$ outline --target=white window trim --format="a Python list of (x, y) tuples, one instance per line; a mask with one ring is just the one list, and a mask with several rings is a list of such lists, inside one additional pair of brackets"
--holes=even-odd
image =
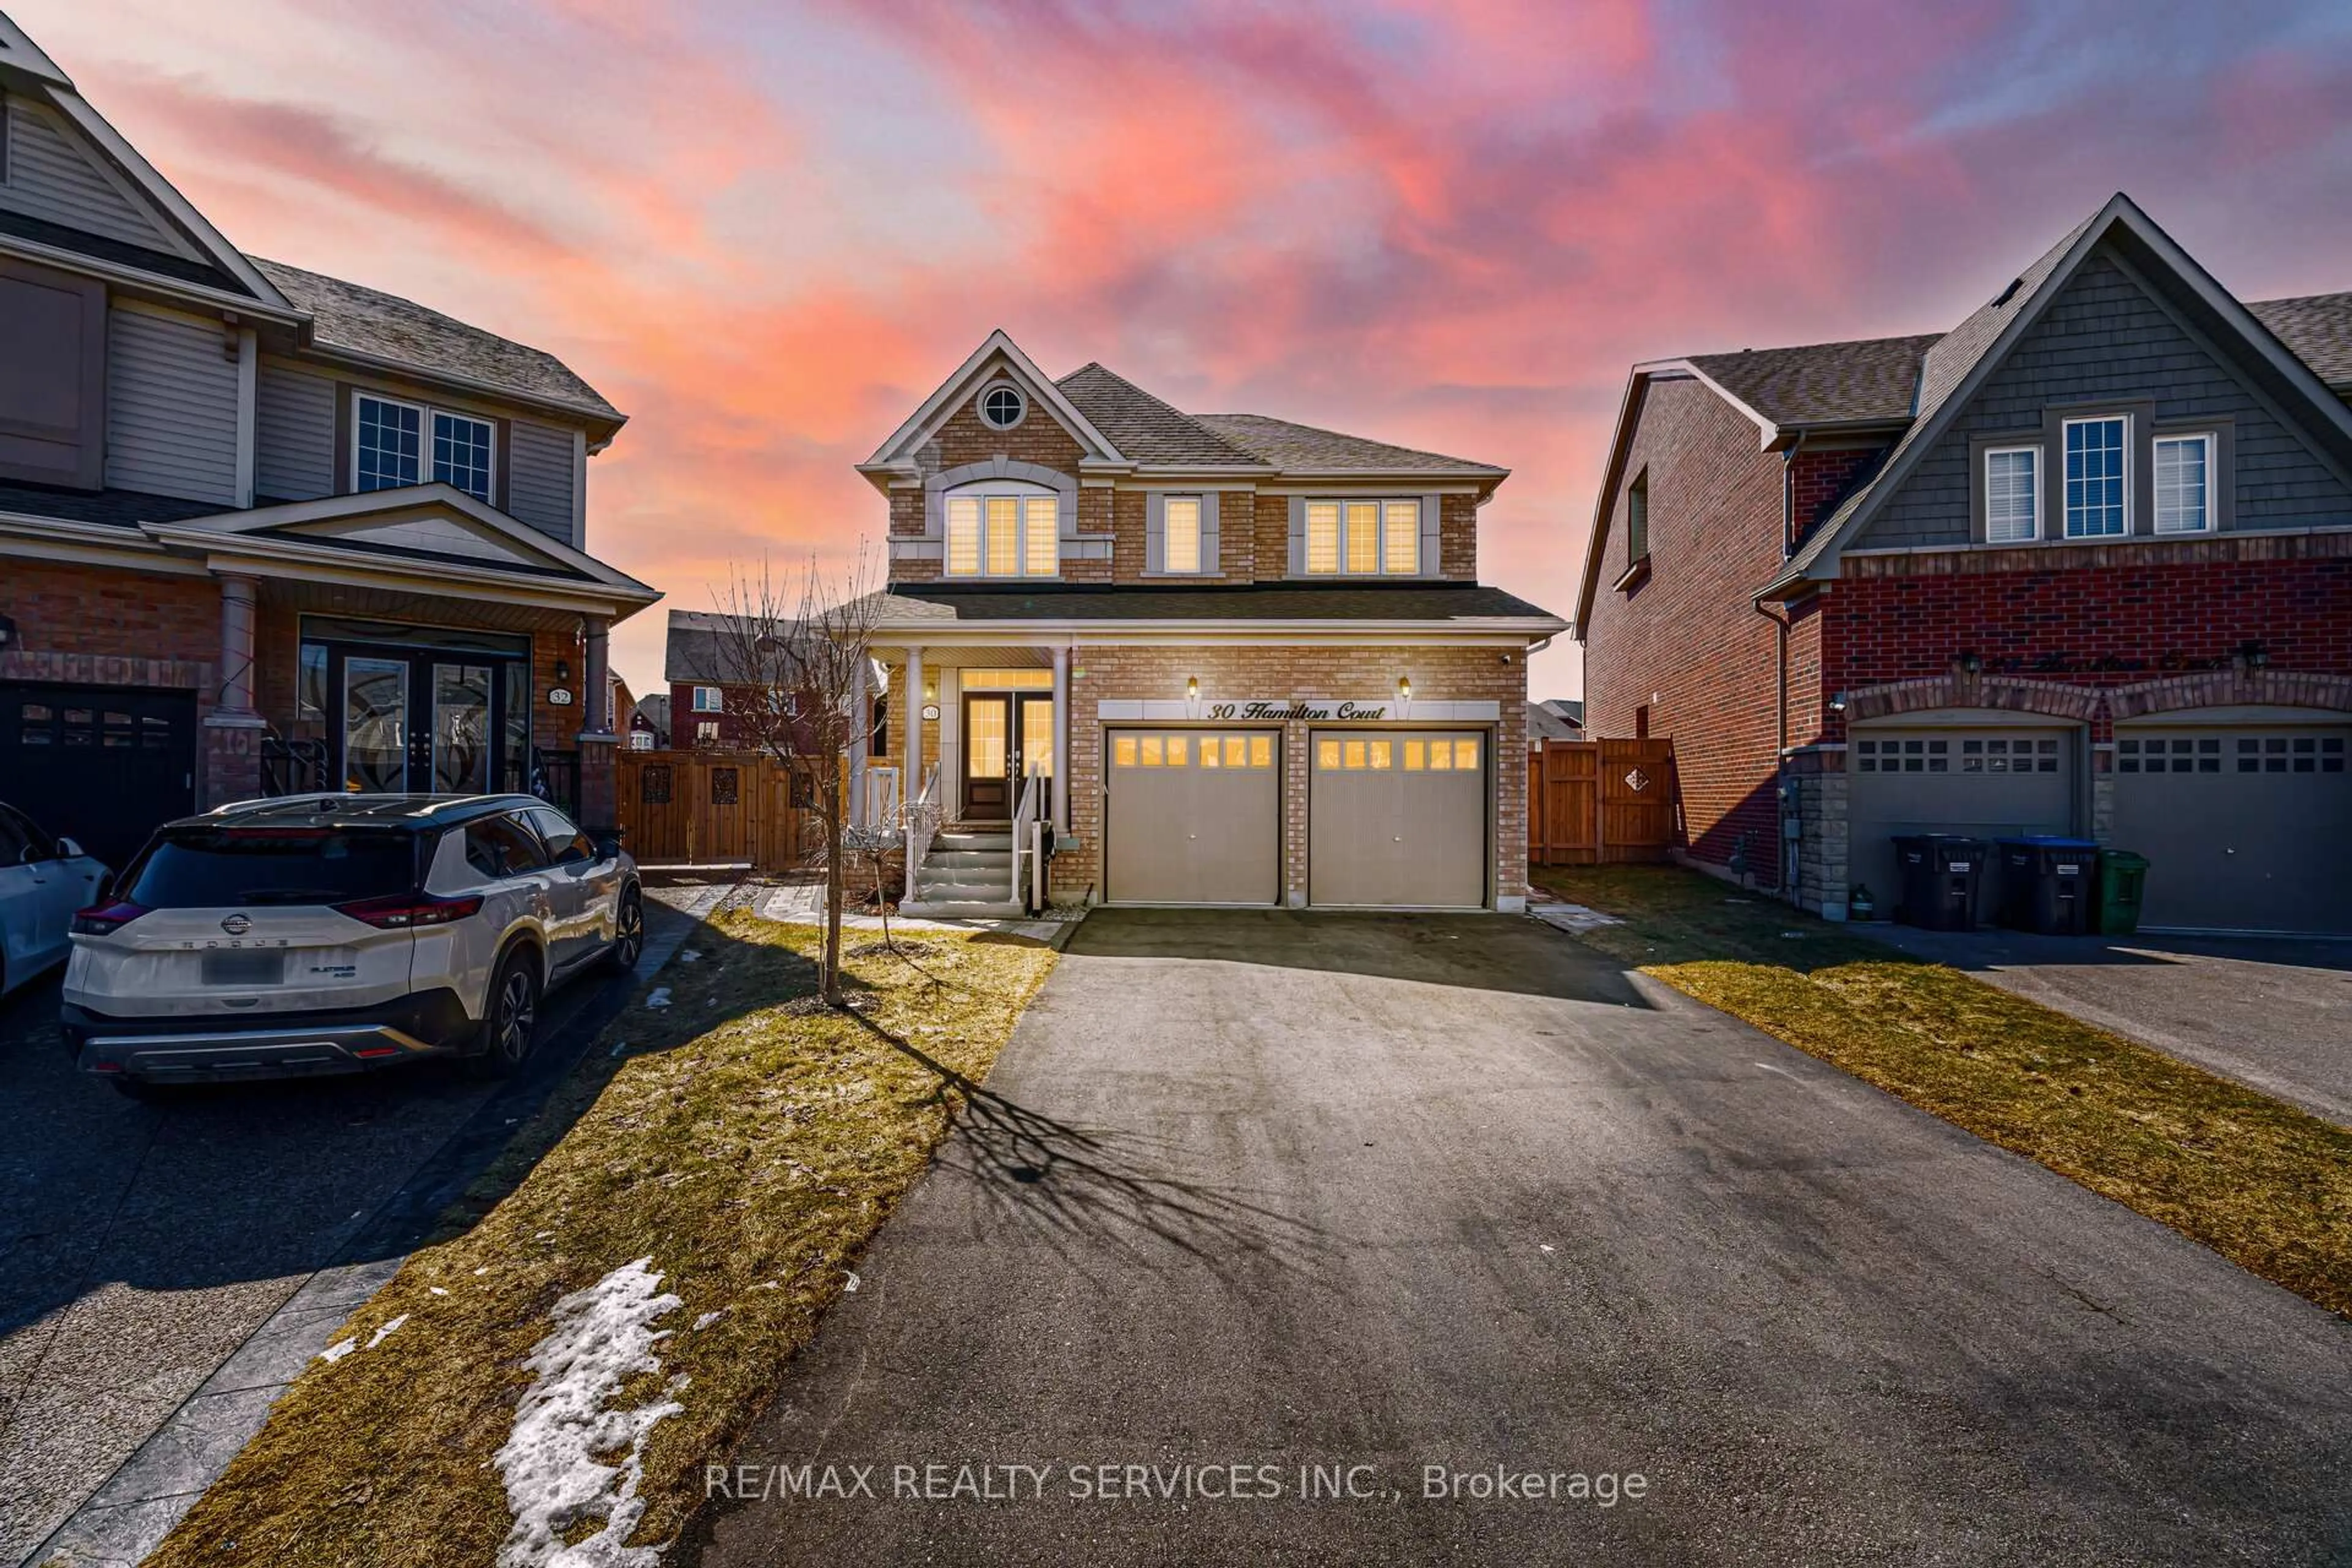
[(2151, 437), (2152, 482), (2160, 471), (2156, 467), (2156, 449), (2166, 443), (2199, 442), (2204, 449), (2202, 520), (2196, 528), (2164, 527), (2161, 496), (2152, 495), (2151, 533), (2169, 538), (2210, 533), (2217, 526), (2218, 497), (2218, 438), (2212, 431), (2159, 431)]
[[(1003, 432), (1017, 428), (1024, 422), (1033, 402), (1028, 393), (1010, 380), (1000, 377), (983, 385), (974, 398), (972, 407), (976, 416), (984, 426), (993, 431)], [(1011, 390), (1020, 401), (1020, 411), (1013, 420), (1000, 424), (991, 417), (985, 408), (990, 396), (998, 390)]]
[(466, 410), (433, 405), (358, 386), (352, 391), (350, 474), (353, 493), (373, 493), (359, 490), (362, 424), (360, 411), (362, 401), (374, 401), (383, 405), (415, 410), (419, 414), (420, 439), (417, 484), (432, 483), (433, 419), (437, 416), (465, 420), (488, 428), (489, 457), (488, 496), (475, 498), (495, 508), (503, 454), (499, 450), (498, 423), (495, 418)]
[[(2134, 417), (2127, 411), (2071, 417), (2062, 420), (2057, 481), (2061, 536), (2069, 540), (2127, 539), (2135, 534), (2136, 521), (2134, 515), (2135, 449)], [(2071, 510), (2066, 501), (2066, 458), (2068, 433), (2076, 426), (2122, 424), (2120, 452), (2122, 462), (2121, 485), (2122, 528), (2116, 533), (2076, 533), (2073, 529)]]
[[(1984, 489), (1985, 542), (1989, 545), (2038, 542), (2043, 534), (2041, 501), (2043, 498), (2043, 449), (2040, 443), (2021, 443), (2014, 445), (1985, 448), (1981, 479)], [(2027, 454), (2032, 458), (2032, 483), (2030, 490), (2032, 513), (2030, 531), (2019, 538), (2000, 539), (1993, 535), (1992, 489), (1992, 466), (1994, 458)]]
[[(1160, 518), (1161, 558), (1159, 573), (1169, 575), (1193, 576), (1215, 574), (1216, 564), (1204, 558), (1210, 499), (1204, 492), (1169, 493), (1162, 498)], [(1194, 508), (1193, 539), (1194, 561), (1192, 566), (1176, 566), (1170, 562), (1168, 550), (1167, 507), (1180, 502), (1191, 502)]]
[[(941, 576), (957, 581), (1055, 581), (1061, 579), (1061, 497), (1051, 489), (1027, 481), (982, 480), (957, 486), (942, 493), (940, 500)], [(1009, 574), (988, 572), (987, 503), (991, 499), (1007, 499), (1016, 502), (1014, 551), (1016, 570)], [(953, 503), (967, 500), (978, 503), (981, 527), (978, 572), (961, 572), (954, 569), (951, 515)], [(1055, 569), (1051, 574), (1028, 572), (1032, 501), (1051, 501), (1053, 515), (1050, 524), (1055, 544)]]
[[(719, 713), (724, 711), (724, 695), (722, 687), (698, 684), (693, 687), (691, 698), (691, 711), (698, 713)], [(705, 701), (706, 693), (709, 699), (709, 703)]]
[[(1423, 499), (1421, 495), (1350, 496), (1339, 497), (1318, 496), (1307, 499), (1307, 526), (1309, 531), (1302, 548), (1301, 564), (1302, 575), (1318, 578), (1335, 577), (1363, 579), (1384, 576), (1420, 578), (1429, 574), (1423, 554)], [(1410, 571), (1391, 571), (1388, 566), (1384, 533), (1389, 507), (1401, 504), (1412, 506), (1414, 521), (1410, 535), (1413, 542), (1413, 565)], [(1349, 506), (1372, 505), (1375, 569), (1367, 573), (1348, 570), (1349, 525), (1348, 515)], [(1337, 566), (1328, 572), (1316, 569), (1312, 563), (1311, 522), (1313, 509), (1320, 504), (1338, 508)]]

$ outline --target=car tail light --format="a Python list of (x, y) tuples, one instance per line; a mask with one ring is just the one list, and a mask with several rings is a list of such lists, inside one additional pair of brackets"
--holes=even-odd
[(71, 921), (70, 930), (73, 934), (101, 935), (110, 934), (149, 912), (149, 909), (126, 900), (118, 900), (105, 905), (89, 907), (77, 911)]
[(333, 905), (339, 912), (380, 929), (401, 930), (447, 924), (478, 914), (484, 900), (478, 896), (444, 898), (425, 894), (404, 893)]

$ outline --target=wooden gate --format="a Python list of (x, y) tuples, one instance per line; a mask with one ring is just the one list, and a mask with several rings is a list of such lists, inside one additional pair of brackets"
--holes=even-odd
[(1583, 865), (1666, 860), (1674, 832), (1675, 789), (1671, 740), (1612, 739), (1579, 741), (1545, 739), (1531, 744), (1528, 754), (1528, 846), (1530, 865)]
[(793, 787), (793, 770), (763, 754), (702, 751), (623, 751), (617, 760), (618, 817), (633, 856), (642, 863), (749, 864), (763, 871), (782, 872), (798, 868), (806, 838), (800, 805), (808, 795)]

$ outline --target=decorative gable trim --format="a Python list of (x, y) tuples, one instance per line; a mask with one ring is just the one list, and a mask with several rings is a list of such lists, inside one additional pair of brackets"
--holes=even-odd
[(878, 485), (915, 483), (920, 478), (914, 456), (962, 404), (989, 382), (1011, 379), (1030, 397), (1034, 407), (1043, 407), (1077, 440), (1082, 448), (1081, 470), (1129, 471), (1134, 466), (1068, 399), (1002, 329), (998, 329), (857, 468)]

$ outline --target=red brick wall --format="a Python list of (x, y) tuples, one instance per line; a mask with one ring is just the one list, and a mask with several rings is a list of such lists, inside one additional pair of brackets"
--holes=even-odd
[(1791, 464), (1789, 480), (1791, 497), (1789, 547), (1791, 551), (1803, 542), (1861, 481), (1875, 469), (1887, 449), (1883, 446), (1844, 449), (1801, 449)]
[(1650, 578), (1628, 594), (1610, 587), (1627, 567), (1623, 486), (1615, 498), (1586, 643), (1587, 725), (1596, 736), (1633, 736), (1636, 709), (1648, 704), (1650, 736), (1673, 738), (1689, 852), (1700, 858), (1723, 864), (1742, 834), (1748, 836), (1748, 865), (1767, 885), (1777, 881), (1778, 630), (1751, 608), (1751, 596), (1782, 564), (1782, 459), (1758, 447), (1755, 426), (1696, 381), (1653, 384), (1635, 431), (1624, 483), (1647, 468)]
[[(218, 657), (221, 632), (220, 589), (213, 578), (119, 570), (94, 565), (10, 559), (0, 564), (0, 609), (17, 623), (17, 652), (192, 661), (212, 668)], [(200, 694), (200, 705), (208, 710), (217, 692), (208, 689)]]

